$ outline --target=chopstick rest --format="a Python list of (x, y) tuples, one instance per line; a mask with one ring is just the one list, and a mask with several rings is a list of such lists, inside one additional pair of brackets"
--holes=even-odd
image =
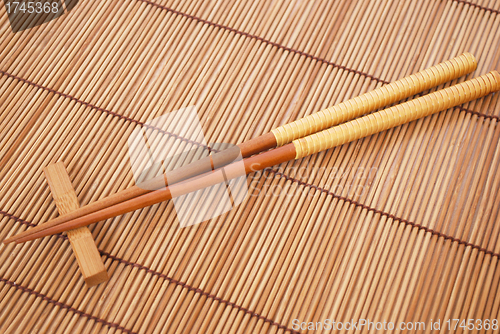
[[(91, 287), (106, 281), (110, 278), (109, 277), (94, 240), (92, 234), (87, 227), (82, 227), (66, 232), (69, 240), (84, 280), (87, 286)], [(60, 162), (50, 165), (44, 168), (44, 173), (51, 191), (52, 196), (59, 212), (61, 215), (70, 212), (79, 208), (79, 203), (70, 179), (63, 162)]]

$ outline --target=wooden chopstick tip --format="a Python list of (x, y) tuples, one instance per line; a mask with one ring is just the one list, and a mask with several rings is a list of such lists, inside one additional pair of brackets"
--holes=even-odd
[(14, 239), (16, 238), (11, 237), (6, 239), (5, 239), (1, 242), (4, 244), (8, 244), (16, 240)]
[(31, 231), (31, 229), (28, 230), (14, 235), (13, 235), (7, 238), (2, 241), (3, 244), (9, 244), (15, 242), (15, 244), (19, 244), (23, 242), (19, 240), (23, 239), (27, 234), (29, 234), (30, 233), (26, 231)]
[(6, 245), (11, 243), (15, 242), (15, 244), (19, 244), (20, 242), (18, 241), (19, 237), (18, 239), (17, 235), (13, 235), (15, 236), (12, 236), (8, 238), (3, 240), (2, 243)]

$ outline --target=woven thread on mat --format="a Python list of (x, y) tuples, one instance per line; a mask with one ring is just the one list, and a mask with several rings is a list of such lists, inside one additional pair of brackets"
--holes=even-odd
[[(362, 75), (381, 83), (388, 83), (388, 82), (366, 73), (337, 64), (304, 52), (299, 50), (294, 49), (263, 38), (262, 37), (245, 32), (221, 24), (206, 20), (190, 14), (185, 13), (163, 5), (147, 0), (136, 0), (181, 16), (206, 24), (242, 35), (265, 43), (276, 47), (283, 50), (298, 54), (317, 61), (354, 73)], [(463, 0), (450, 0), (452, 1), (465, 4), (479, 9), (491, 12), (496, 14), (500, 14), (500, 11)]]
[[(132, 123), (150, 128), (174, 137), (196, 145), (205, 146), (200, 143), (191, 141), (191, 140), (181, 137), (173, 133), (171, 133), (137, 120), (97, 106), (70, 95), (36, 83), (27, 79), (22, 78), (13, 74), (0, 70), (0, 74), (19, 81), (43, 90), (60, 96), (64, 97), (95, 110), (106, 113)], [(500, 116), (494, 115), (489, 115), (461, 107), (455, 107), (467, 113), (473, 114), (487, 119), (493, 119), (500, 122)]]
[(25, 287), (2, 277), (0, 277), (0, 282), (4, 283), (29, 294), (29, 295), (33, 295), (51, 304), (89, 319), (101, 324), (109, 326), (111, 328), (115, 328), (129, 334), (136, 334), (136, 332), (131, 331), (116, 323), (110, 322), (87, 313), (53, 299), (41, 293), (27, 287)]
[(500, 14), (500, 10), (498, 10), (476, 4), (469, 1), (461, 0), (451, 0), (458, 3), (462, 3), (473, 7), (476, 8), (487, 11), (497, 14)]
[[(293, 333), (298, 333), (287, 327), (249, 309), (236, 304), (227, 300), (225, 300), (213, 294), (211, 294), (199, 288), (194, 287), (184, 282), (172, 278), (164, 274), (154, 270), (146, 266), (130, 261), (121, 258), (113, 255), (105, 251), (99, 250), (100, 254), (112, 260), (137, 269), (144, 270), (148, 273), (163, 279), (173, 284), (194, 292), (213, 300), (219, 302), (251, 316), (275, 326), (279, 329), (287, 330)], [(0, 210), (0, 214), (22, 224), (34, 227), (36, 225), (13, 215), (2, 210)], [(67, 240), (67, 236), (62, 234), (55, 235), (59, 238)], [(88, 317), (97, 318), (89, 314), (79, 311), (83, 315)], [(101, 319), (102, 324), (107, 321)], [(114, 328), (120, 325), (113, 324)], [(26, 288), (22, 290), (30, 290), (32, 289)], [(20, 286), (14, 283), (15, 286)], [(43, 299), (49, 298), (47, 297)]]
[(285, 46), (280, 44), (246, 32), (210, 21), (202, 19), (193, 15), (178, 11), (173, 9), (148, 0), (136, 0), (150, 5), (193, 20), (235, 33), (242, 36), (265, 43), (269, 45), (277, 47), (279, 49), (300, 55), (305, 57), (334, 67), (343, 70), (369, 78), (377, 82), (385, 84), (388, 82), (367, 73), (344, 66), (313, 55), (300, 50)]
[[(296, 182), (301, 185), (326, 194), (354, 205), (361, 208), (416, 228), (450, 241), (455, 242), (466, 247), (470, 247), (491, 256), (499, 258), (500, 254), (491, 251), (474, 244), (446, 235), (442, 233), (426, 227), (395, 216), (373, 208), (348, 198), (336, 195), (326, 189), (294, 179), (278, 171), (274, 171), (275, 175), (280, 175), (289, 181)], [(115, 261), (117, 261), (125, 265), (134, 267), (161, 278), (181, 287), (202, 295), (243, 312), (279, 328), (294, 333), (299, 333), (287, 327), (248, 309), (241, 306), (189, 285), (183, 282), (174, 279), (143, 265), (123, 259), (101, 250), (98, 250), (101, 254)], [(127, 330), (118, 324), (111, 323), (66, 305), (64, 308), (72, 310), (80, 315), (104, 324), (110, 324), (107, 326), (119, 328), (129, 333), (134, 333), (129, 330)], [(48, 297), (28, 288), (22, 287), (12, 282), (14, 286), (48, 301), (52, 300), (54, 304), (60, 305), (65, 305)], [(30, 226), (36, 225), (4, 211), (0, 210), (0, 214), (22, 224)], [(58, 238), (67, 239), (66, 235), (57, 234)], [(273, 172), (267, 168), (266, 172)], [(0, 278), (3, 282), (8, 280)]]

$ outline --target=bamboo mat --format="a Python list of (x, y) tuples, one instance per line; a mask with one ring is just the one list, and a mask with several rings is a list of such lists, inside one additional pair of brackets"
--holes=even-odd
[[(442, 333), (446, 319), (500, 319), (500, 241), (500, 191), (499, 100), (497, 94), (337, 148), (249, 176), (250, 194), (242, 204), (218, 218), (187, 228), (179, 228), (172, 200), (90, 226), (111, 280), (87, 289), (65, 236), (52, 236), (20, 245), (0, 245), (0, 333), (282, 333), (329, 332), (300, 329), (293, 322), (339, 321), (425, 322), (425, 332), (430, 333), (429, 321), (440, 319)], [(129, 134), (149, 120), (179, 108), (196, 105), (207, 142), (239, 143), (273, 128), (468, 51), (478, 58), (478, 68), (468, 79), (500, 68), (500, 0), (350, 1), (250, 1), (84, 0), (56, 20), (13, 34), (4, 7), (0, 8), (0, 222), (1, 239), (58, 215), (42, 170), (48, 164), (64, 160), (82, 206), (134, 184), (126, 147)], [(348, 332), (377, 332), (366, 327)]]

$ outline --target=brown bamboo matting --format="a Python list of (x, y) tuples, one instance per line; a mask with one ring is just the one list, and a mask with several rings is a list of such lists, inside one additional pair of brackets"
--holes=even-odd
[[(86, 289), (66, 236), (52, 236), (21, 245), (0, 245), (0, 333), (296, 333), (294, 321), (352, 320), (423, 322), (430, 333), (429, 321), (440, 319), (443, 333), (446, 319), (496, 319), (500, 317), (499, 257), (500, 211), (499, 99), (497, 94), (295, 162), (282, 165), (250, 177), (252, 196), (223, 216), (189, 228), (180, 228), (170, 201), (90, 226), (111, 280)], [(82, 205), (134, 184), (127, 153), (127, 138), (137, 126), (167, 112), (195, 104), (208, 142), (239, 143), (271, 129), (467, 51), (478, 57), (478, 69), (469, 78), (500, 68), (500, 0), (349, 1), (241, 1), (83, 0), (59, 19), (13, 34), (3, 5), (0, 10), (0, 188), (0, 239), (58, 215), (42, 170), (49, 163), (64, 161)], [(367, 327), (350, 332), (369, 332)]]

